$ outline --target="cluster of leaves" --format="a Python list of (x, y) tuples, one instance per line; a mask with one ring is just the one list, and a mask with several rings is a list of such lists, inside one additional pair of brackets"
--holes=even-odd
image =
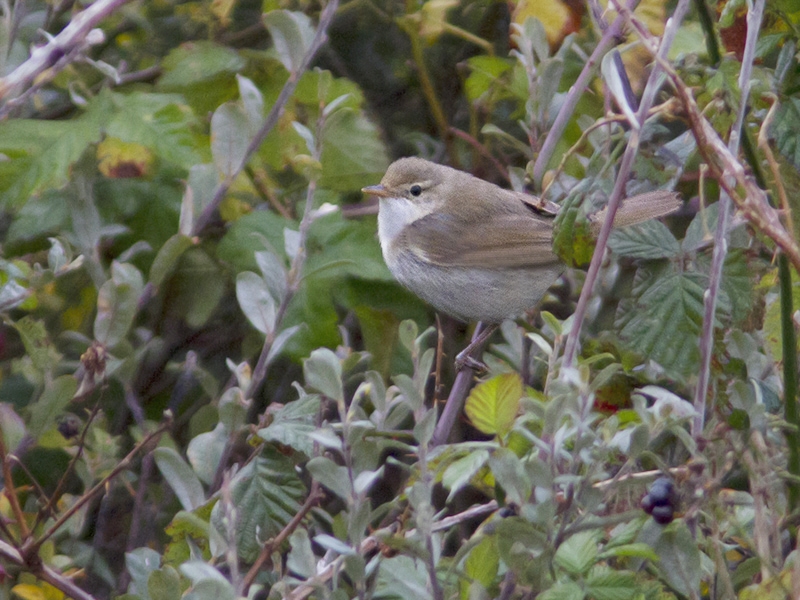
[[(795, 507), (785, 490), (786, 446), (778, 411), (784, 386), (776, 368), (785, 350), (770, 243), (736, 222), (730, 232), (714, 326), (713, 399), (704, 436), (689, 435), (693, 393), (718, 211), (718, 183), (706, 181), (695, 136), (667, 99), (643, 125), (628, 195), (677, 187), (691, 201), (682, 216), (614, 232), (589, 326), (593, 334), (577, 367), (559, 372), (560, 355), (571, 329), (569, 288), (524, 327), (507, 322), (486, 360), (489, 369), (470, 395), (454, 443), (433, 444), (442, 387), (451, 387), (449, 363), (438, 352), (429, 309), (391, 280), (375, 237), (375, 216), (361, 216), (359, 188), (378, 182), (393, 155), (413, 153), (448, 162), (521, 190), (527, 181), (561, 205), (554, 246), (567, 263), (583, 265), (593, 254), (585, 218), (612, 189), (632, 130), (603, 98), (619, 95), (621, 84), (610, 53), (575, 110), (542, 173), (536, 166), (567, 95), (613, 15), (585, 11), (575, 3), (519, 1), (513, 12), (492, 1), (365, 2), (331, 3), (320, 14), (302, 2), (232, 2), (145, 3), (105, 16), (106, 44), (73, 49), (0, 109), (0, 231), (0, 454), (4, 491), (0, 504), (0, 589), (21, 598), (231, 599), (240, 598), (509, 598), (584, 599), (785, 597), (797, 557), (782, 550)], [(777, 161), (786, 177), (772, 185), (792, 192), (798, 169), (796, 2), (783, 0), (767, 14), (745, 135), (768, 140), (750, 168)], [(718, 33), (700, 13), (684, 22), (670, 59), (717, 130), (726, 137), (741, 99), (736, 80), (742, 57), (716, 60), (706, 43)], [(20, 67), (41, 30), (58, 33), (70, 18), (58, 6), (0, 6), (3, 73)], [(674, 522), (658, 524), (638, 507), (647, 485), (666, 474), (675, 485)], [(637, 14), (651, 31), (661, 34), (667, 11), (662, 2), (644, 1)], [(635, 47), (622, 60), (636, 90), (648, 57)], [(718, 7), (725, 32), (742, 21), (744, 1)], [(769, 110), (768, 91), (781, 97), (769, 132), (760, 128)], [(446, 320), (447, 344), (457, 347), (459, 328)], [(579, 269), (565, 280), (580, 283)]]

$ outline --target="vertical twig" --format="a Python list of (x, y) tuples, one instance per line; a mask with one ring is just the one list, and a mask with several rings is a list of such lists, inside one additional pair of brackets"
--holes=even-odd
[[(545, 170), (557, 145), (561, 140), (565, 130), (583, 93), (593, 77), (602, 57), (613, 44), (615, 39), (621, 34), (625, 19), (624, 14), (619, 14), (612, 24), (605, 30), (600, 40), (584, 66), (580, 74), (571, 87), (557, 115), (534, 164), (533, 171), (534, 184), (540, 189)], [(639, 0), (629, 0), (628, 6), (632, 10), (638, 4)]]
[[(731, 210), (731, 198), (723, 189), (720, 196), (718, 218), (708, 288), (704, 296), (704, 316), (702, 332), (700, 338), (700, 366), (694, 400), (696, 414), (692, 424), (692, 435), (696, 438), (702, 433), (704, 426), (706, 403), (710, 382), (710, 365), (713, 352), (713, 333), (724, 262), (727, 253), (728, 237), (728, 226)], [(743, 60), (738, 82), (741, 92), (741, 99), (735, 123), (731, 131), (728, 147), (732, 155), (737, 155), (748, 101), (753, 60), (765, 4), (764, 0), (756, 0), (747, 16), (747, 36)]]
[[(629, 141), (622, 159), (613, 191), (609, 200), (607, 216), (600, 231), (594, 253), (575, 312), (573, 326), (566, 339), (562, 369), (567, 370), (573, 366), (578, 352), (581, 328), (592, 292), (598, 275), (607, 243), (612, 227), (617, 208), (624, 195), (625, 186), (638, 150), (641, 128), (652, 105), (658, 88), (661, 68), (657, 61), (653, 67), (647, 82), (640, 106), (636, 116), (637, 122), (633, 123)], [(669, 19), (657, 53), (657, 58), (665, 59), (676, 34), (689, 6), (689, 0), (680, 0), (672, 17)], [(615, 7), (626, 20), (632, 19), (632, 13), (614, 1)]]
[(198, 218), (193, 229), (193, 235), (199, 235), (208, 223), (227, 193), (234, 180), (245, 167), (251, 156), (257, 152), (262, 143), (278, 122), (283, 114), (287, 103), (294, 92), (301, 76), (309, 67), (312, 60), (327, 39), (327, 31), (338, 7), (339, 0), (330, 0), (321, 14), (319, 23), (314, 37), (298, 69), (292, 73), (282, 89), (272, 108), (246, 150), (245, 157), (236, 172), (225, 178), (216, 189), (212, 199)]

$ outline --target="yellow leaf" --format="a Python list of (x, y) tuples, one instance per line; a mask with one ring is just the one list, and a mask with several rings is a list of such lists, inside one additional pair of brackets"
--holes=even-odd
[(110, 178), (126, 178), (141, 177), (147, 175), (151, 169), (153, 161), (153, 156), (149, 149), (140, 144), (124, 142), (118, 138), (108, 137), (99, 144), (97, 150), (98, 168), (103, 175)]
[(476, 386), (472, 391), (466, 401), (465, 411), (470, 421), (477, 429), (486, 434), (503, 436), (510, 430), (516, 416), (521, 398), (523, 394), (523, 385), (520, 376), (516, 373), (506, 373), (490, 379)]
[(30, 584), (18, 584), (12, 588), (12, 592), (24, 600), (47, 600), (44, 591), (36, 585)]
[(236, 3), (236, 0), (212, 0), (211, 6), (211, 10), (214, 15), (220, 22), (223, 27), (229, 27), (231, 20), (231, 14)]
[(562, 0), (520, 0), (516, 5), (512, 18), (513, 22), (521, 25), (530, 17), (538, 19), (544, 27), (548, 42), (551, 47), (555, 47), (570, 33), (577, 31), (580, 23), (583, 4), (575, 4), (574, 9)]

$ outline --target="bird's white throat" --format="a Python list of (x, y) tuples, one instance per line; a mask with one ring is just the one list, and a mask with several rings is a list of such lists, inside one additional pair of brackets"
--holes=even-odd
[(430, 209), (402, 197), (394, 198), (381, 198), (379, 204), (378, 227), (378, 233), (381, 245), (384, 249), (398, 237), (406, 226), (430, 213)]

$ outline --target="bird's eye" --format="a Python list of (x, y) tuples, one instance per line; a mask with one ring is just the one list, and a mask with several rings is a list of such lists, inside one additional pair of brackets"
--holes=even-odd
[(416, 197), (420, 195), (422, 193), (422, 189), (420, 185), (416, 184), (411, 186), (410, 191), (411, 195)]

